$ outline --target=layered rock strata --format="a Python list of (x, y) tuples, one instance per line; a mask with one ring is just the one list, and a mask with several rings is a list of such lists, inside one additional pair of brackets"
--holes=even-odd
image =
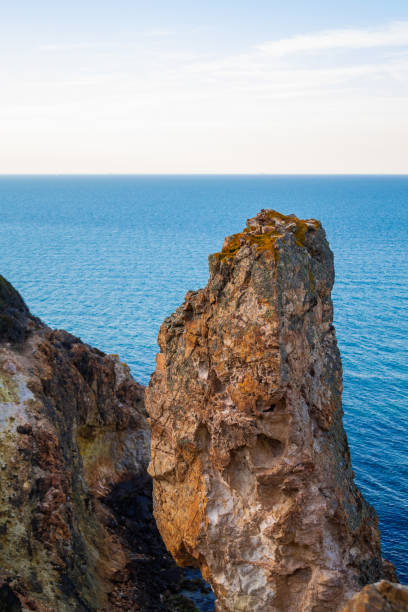
[(149, 455), (149, 429), (146, 422), (143, 398), (144, 389), (132, 379), (127, 366), (116, 357), (103, 354), (63, 331), (53, 331), (31, 315), (21, 297), (5, 279), (0, 276), (0, 610), (34, 610), (45, 612), (137, 610), (150, 611), (182, 609), (166, 603), (171, 600), (182, 603), (183, 599), (171, 594), (181, 582), (183, 574), (166, 552), (154, 522), (151, 501), (151, 480), (146, 471)]
[(388, 581), (383, 581), (364, 587), (361, 592), (355, 595), (347, 604), (341, 612), (408, 612), (408, 588), (399, 584), (394, 584)]
[(205, 289), (187, 293), (184, 304), (163, 322), (158, 339), (160, 347), (155, 370), (145, 396), (152, 429), (152, 458), (149, 470), (154, 479), (155, 518), (167, 548), (179, 564), (199, 566), (218, 596), (217, 610), (224, 612), (336, 612), (365, 584), (377, 581), (383, 573), (376, 514), (354, 484), (348, 444), (342, 423), (342, 368), (334, 330), (331, 291), (334, 280), (333, 257), (320, 222), (300, 219), (264, 209), (254, 218), (249, 220), (243, 232), (227, 238), (221, 251), (209, 257), (210, 277)]

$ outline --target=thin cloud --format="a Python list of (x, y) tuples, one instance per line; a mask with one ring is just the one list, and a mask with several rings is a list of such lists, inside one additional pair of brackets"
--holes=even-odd
[(176, 33), (172, 30), (163, 28), (152, 28), (154, 29), (147, 30), (143, 32), (143, 35), (147, 37), (159, 37), (157, 38), (172, 36)]
[(67, 43), (53, 43), (43, 44), (38, 48), (42, 51), (78, 51), (97, 50), (107, 48), (121, 48), (126, 45), (122, 43), (109, 41), (99, 42), (89, 42)]
[[(361, 29), (334, 30), (300, 35), (247, 47), (242, 44), (234, 54), (209, 44), (206, 48), (193, 46), (181, 37), (141, 29), (129, 40), (71, 41), (47, 41), (40, 59), (34, 54), (11, 71), (8, 65), (0, 66), (0, 129), (2, 133), (0, 157), (5, 168), (21, 166), (21, 151), (30, 152), (30, 163), (37, 163), (39, 147), (43, 146), (51, 170), (56, 150), (69, 151), (68, 168), (78, 168), (78, 139), (83, 143), (84, 167), (91, 171), (102, 153), (109, 169), (112, 159), (123, 159), (123, 169), (132, 168), (137, 158), (141, 170), (155, 171), (207, 167), (229, 171), (231, 166), (247, 171), (265, 169), (301, 171), (317, 167), (310, 154), (312, 146), (321, 168), (339, 170), (338, 161), (347, 149), (343, 169), (406, 171), (408, 80), (408, 21)], [(18, 153), (11, 163), (8, 143), (13, 143)], [(57, 50), (64, 50), (63, 63)], [(214, 154), (220, 154), (219, 162), (214, 162)], [(372, 145), (381, 142), (381, 150)], [(175, 145), (181, 153), (174, 155)]]
[(298, 35), (292, 37), (264, 43), (257, 46), (258, 51), (274, 57), (282, 57), (302, 52), (317, 52), (332, 49), (363, 49), (379, 47), (394, 47), (408, 45), (408, 21), (393, 22), (382, 28), (376, 29), (356, 29), (352, 28), (344, 29), (336, 29), (323, 31), (312, 34)]

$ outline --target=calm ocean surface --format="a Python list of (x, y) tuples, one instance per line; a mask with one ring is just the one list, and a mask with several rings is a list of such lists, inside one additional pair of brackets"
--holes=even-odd
[(322, 221), (335, 256), (336, 280), (334, 291), (335, 321), (344, 367), (344, 402), (345, 420), (357, 482), (379, 515), (384, 556), (396, 564), (401, 581), (408, 581), (408, 177), (275, 177), (261, 176), (227, 177), (0, 177), (0, 272), (21, 292), (32, 311), (51, 326), (64, 328), (106, 352), (118, 353), (129, 364), (136, 379), (146, 384), (154, 367), (157, 333), (162, 320), (181, 303), (187, 290), (205, 286), (208, 276), (207, 255), (221, 248), (224, 236), (241, 230), (247, 218), (268, 207), (303, 217), (314, 217)]

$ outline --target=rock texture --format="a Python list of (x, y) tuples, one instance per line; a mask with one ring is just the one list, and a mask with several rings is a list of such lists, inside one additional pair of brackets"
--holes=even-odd
[(43, 612), (138, 610), (148, 611), (194, 609), (186, 600), (171, 591), (177, 591), (184, 574), (166, 552), (153, 520), (151, 498), (151, 480), (146, 471), (149, 455), (149, 429), (146, 422), (143, 399), (144, 389), (132, 379), (127, 366), (114, 356), (109, 356), (84, 344), (77, 338), (63, 331), (53, 331), (31, 315), (21, 297), (5, 279), (0, 276), (0, 611), (36, 610)]
[(362, 591), (353, 597), (344, 608), (342, 612), (408, 612), (408, 588), (399, 584), (394, 584), (383, 580), (383, 581), (364, 587)]
[(209, 257), (210, 279), (204, 290), (187, 293), (184, 304), (161, 326), (156, 370), (145, 395), (152, 428), (152, 458), (149, 470), (154, 479), (155, 518), (167, 548), (179, 564), (199, 566), (218, 596), (217, 611), (336, 612), (365, 584), (378, 580), (383, 573), (377, 517), (354, 484), (347, 439), (342, 425), (342, 368), (333, 325), (331, 291), (334, 280), (333, 257), (320, 223), (264, 210), (248, 221), (245, 230), (226, 239), (222, 251)]

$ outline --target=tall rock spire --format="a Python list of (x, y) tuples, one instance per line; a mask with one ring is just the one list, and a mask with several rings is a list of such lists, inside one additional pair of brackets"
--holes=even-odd
[(331, 291), (334, 280), (333, 257), (320, 222), (264, 210), (248, 222), (243, 232), (227, 238), (221, 251), (209, 257), (210, 277), (205, 289), (187, 293), (184, 304), (163, 323), (159, 335), (158, 363), (145, 396), (152, 429), (152, 457), (149, 470), (154, 479), (155, 518), (167, 548), (179, 564), (199, 566), (218, 596), (217, 610), (224, 612), (279, 612), (336, 611), (365, 584), (378, 580), (383, 572), (376, 515), (355, 486), (346, 436), (342, 424), (342, 367), (334, 329)]

